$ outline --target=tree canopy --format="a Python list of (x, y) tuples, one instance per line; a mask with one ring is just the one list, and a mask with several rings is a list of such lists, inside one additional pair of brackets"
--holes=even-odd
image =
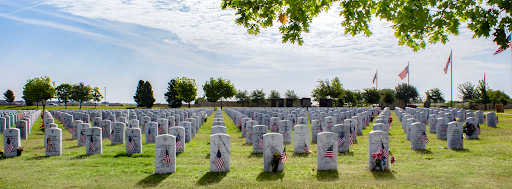
[(190, 109), (190, 102), (194, 101), (197, 95), (197, 89), (196, 84), (194, 79), (190, 79), (186, 77), (181, 77), (176, 78), (176, 86), (177, 98), (181, 101), (187, 102)]
[(221, 110), (222, 108), (222, 104), (223, 100), (233, 97), (236, 93), (236, 90), (233, 84), (228, 80), (227, 80), (220, 78), (216, 79), (210, 78), (210, 80), (205, 82), (203, 86), (204, 95), (209, 102), (216, 102), (221, 99)]
[(251, 102), (256, 103), (257, 103), (258, 107), (260, 102), (264, 102), (265, 100), (265, 94), (261, 88), (261, 90), (255, 89), (257, 90), (252, 91), (250, 96), (251, 98)]
[(276, 90), (271, 90), (268, 96), (268, 99), (280, 99), (281, 97), (278, 91)]
[(444, 103), (445, 101), (444, 96), (440, 89), (438, 88), (434, 88), (425, 92), (426, 98), (426, 99), (432, 101), (430, 102), (439, 103)]
[(136, 102), (137, 106), (138, 107), (142, 107), (151, 108), (156, 100), (154, 97), (153, 90), (152, 92), (152, 87), (149, 81), (147, 81), (139, 80), (137, 87), (136, 92), (134, 96), (134, 101)]
[(363, 95), (364, 101), (368, 104), (378, 104), (380, 102), (381, 96), (381, 92), (377, 89), (374, 87), (370, 88), (368, 88), (364, 89)]
[(312, 0), (295, 1), (285, 0), (261, 1), (231, 0), (224, 0), (221, 6), (224, 9), (231, 8), (235, 10), (238, 17), (234, 22), (247, 28), (249, 34), (257, 35), (261, 28), (271, 27), (276, 23), (280, 24), (279, 29), (282, 35), (282, 43), (289, 42), (303, 45), (302, 33), (308, 33), (313, 19), (323, 12), (330, 10), (335, 2), (339, 2), (341, 24), (344, 28), (344, 34), (356, 35), (363, 34), (368, 37), (372, 34), (369, 23), (376, 19), (386, 20), (392, 24), (391, 28), (395, 31), (394, 35), (398, 38), (398, 45), (407, 45), (415, 51), (425, 47), (427, 42), (433, 44), (440, 42), (444, 45), (448, 40), (448, 35), (458, 35), (461, 24), (468, 23), (467, 28), (474, 32), (473, 37), (485, 37), (494, 36), (494, 42), (503, 47), (507, 47), (506, 33), (512, 31), (511, 5), (510, 1), (503, 0), (489, 1), (484, 1), (471, 0), (463, 1), (433, 0), (429, 1), (423, 0), (416, 1), (400, 0), (388, 1), (368, 0), (364, 1), (358, 0), (324, 0), (320, 1)]
[(9, 101), (9, 107), (13, 101), (14, 103), (15, 98), (14, 94), (12, 90), (8, 89), (4, 94), (4, 98), (8, 103)]
[(182, 106), (182, 101), (177, 98), (178, 94), (176, 90), (177, 86), (176, 85), (176, 79), (171, 79), (169, 83), (168, 84), (168, 91), (164, 94), (169, 106), (172, 108), (178, 108)]
[(54, 97), (56, 93), (55, 87), (55, 82), (52, 82), (50, 78), (45, 76), (45, 77), (34, 78), (28, 80), (23, 89), (24, 91), (23, 93), (25, 97), (26, 98), (33, 102), (42, 102), (43, 108), (43, 112), (45, 109), (46, 101)]
[(345, 92), (340, 81), (338, 77), (336, 77), (332, 80), (327, 79), (323, 80), (319, 80), (318, 82), (319, 84), (314, 88), (312, 92), (312, 96), (314, 101), (320, 102), (320, 99), (325, 99), (329, 98), (334, 99), (342, 98)]
[(294, 90), (287, 90), (284, 94), (284, 98), (287, 99), (293, 99), (294, 103), (295, 102), (299, 99), (299, 97), (295, 92)]
[(90, 99), (95, 102), (95, 109), (96, 107), (96, 102), (98, 102), (102, 100), (103, 98), (103, 97), (100, 92), (98, 87), (94, 87), (91, 93), (90, 94)]
[(507, 94), (500, 90), (492, 91), (494, 90), (489, 90), (490, 103), (491, 101), (494, 104), (499, 104), (508, 105), (506, 104), (510, 103), (510, 98)]
[(71, 99), (70, 97), (72, 93), (73, 89), (73, 86), (69, 84), (65, 83), (63, 83), (57, 87), (56, 90), (56, 96), (60, 102), (65, 104), (65, 108), (67, 109), (67, 104), (70, 100)]
[(248, 103), (250, 102), (250, 98), (249, 94), (247, 90), (241, 91), (243, 90), (238, 90), (236, 95), (235, 96), (235, 100), (236, 98), (237, 102), (242, 104), (242, 108), (244, 103)]
[(83, 102), (87, 102), (92, 99), (91, 98), (92, 88), (91, 89), (90, 85), (85, 85), (82, 81), (81, 83), (75, 84), (73, 85), (73, 89), (71, 94), (70, 97), (73, 100), (77, 102), (79, 102), (79, 108), (80, 110), (83, 103)]
[(400, 83), (402, 84), (398, 84), (395, 88), (396, 94), (396, 99), (400, 100), (404, 100), (406, 104), (409, 104), (410, 101), (418, 99), (419, 95), (419, 94), (416, 87), (409, 85), (405, 83)]
[(394, 90), (392, 89), (381, 89), (382, 99), (380, 100), (388, 106), (396, 102), (396, 94)]

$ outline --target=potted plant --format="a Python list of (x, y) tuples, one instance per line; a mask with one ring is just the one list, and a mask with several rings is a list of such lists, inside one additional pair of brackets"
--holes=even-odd
[(477, 128), (478, 127), (480, 126), (478, 125), (475, 126), (474, 124), (468, 122), (466, 122), (463, 127), (463, 132), (469, 137), (470, 137), (476, 132), (478, 135)]
[(4, 154), (4, 152), (1, 148), (0, 150), (0, 156), (1, 158)]
[(272, 172), (277, 172), (279, 164), (280, 164), (281, 159), (281, 155), (279, 153), (275, 152), (270, 163), (271, 163), (272, 168)]
[(21, 155), (24, 150), (24, 148), (20, 146), (20, 147), (17, 148), (17, 156), (21, 156)]

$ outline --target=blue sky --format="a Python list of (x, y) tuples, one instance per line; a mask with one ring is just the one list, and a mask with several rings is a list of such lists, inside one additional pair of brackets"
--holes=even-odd
[(508, 94), (512, 94), (511, 54), (509, 49), (493, 57), (494, 51), (498, 48), (490, 38), (472, 38), (473, 33), (462, 24), (459, 36), (450, 36), (447, 44), (428, 44), (426, 48), (416, 52), (405, 46), (399, 46), (389, 23), (375, 19), (371, 25), (372, 37), (344, 35), (338, 6), (314, 19), (309, 33), (304, 34), (304, 46), (282, 42), (277, 23), (271, 28), (264, 29), (258, 36), (248, 35), (245, 28), (234, 23), (236, 16), (234, 10), (221, 10), (221, 0), (144, 1), (84, 0), (0, 0), (0, 91), (13, 90), (17, 100), (21, 100), (23, 86), (29, 78), (48, 76), (57, 84), (82, 82), (101, 89), (107, 88), (107, 102), (132, 102), (138, 80), (147, 80), (151, 82), (157, 103), (165, 103), (164, 94), (170, 79), (177, 77), (187, 77), (195, 79), (198, 86), (198, 96), (203, 96), (202, 86), (209, 77), (230, 79), (237, 89), (247, 90), (262, 89), (267, 93), (271, 90), (278, 90), (282, 96), (287, 89), (293, 90), (302, 97), (309, 97), (318, 80), (339, 77), (346, 89), (361, 89), (373, 87), (372, 78), (378, 68), (380, 88), (392, 88), (403, 81), (397, 75), (410, 63), (410, 82), (422, 94), (429, 89), (437, 87), (441, 89), (446, 99), (450, 99), (450, 76), (442, 72), (452, 48), (453, 52), (454, 100), (458, 99), (456, 85), (469, 81), (474, 83), (483, 78), (483, 72), (487, 73), (487, 81), (492, 89), (504, 90)]

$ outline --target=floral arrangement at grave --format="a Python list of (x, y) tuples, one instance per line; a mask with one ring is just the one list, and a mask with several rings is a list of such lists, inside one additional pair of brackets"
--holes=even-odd
[(277, 172), (278, 167), (281, 161), (281, 154), (280, 154), (276, 152), (273, 155), (273, 156), (270, 162), (269, 162), (271, 167), (272, 165), (272, 170), (273, 172)]
[(375, 170), (380, 170), (384, 171), (384, 168), (387, 162), (390, 161), (390, 163), (394, 164), (395, 160), (394, 156), (391, 156), (391, 160), (389, 160), (389, 154), (388, 150), (384, 147), (383, 143), (381, 141), (381, 145), (375, 153), (372, 153), (372, 155), (375, 161), (376, 165)]
[(4, 154), (4, 152), (1, 148), (0, 150), (0, 156), (1, 158)]
[(17, 148), (17, 156), (21, 156), (21, 155), (24, 150), (24, 148), (20, 146), (20, 147)]
[(471, 136), (475, 133), (478, 134), (480, 134), (480, 128), (479, 124), (474, 125), (474, 124), (467, 122), (463, 125), (463, 132), (467, 134), (466, 135), (470, 137)]

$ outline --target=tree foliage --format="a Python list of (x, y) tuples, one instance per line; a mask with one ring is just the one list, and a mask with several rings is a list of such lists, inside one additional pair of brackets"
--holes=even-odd
[(56, 90), (56, 96), (60, 102), (65, 104), (65, 108), (67, 109), (67, 103), (70, 101), (71, 97), (70, 99), (73, 90), (73, 86), (72, 85), (65, 83), (63, 83), (57, 87)]
[(459, 92), (458, 97), (462, 99), (464, 103), (465, 102), (469, 102), (472, 103), (477, 101), (478, 97), (477, 93), (476, 86), (469, 82), (464, 82), (466, 83), (460, 84), (458, 86), (458, 90)]
[(143, 90), (144, 82), (143, 80), (139, 80), (134, 97), (134, 100), (137, 105), (137, 107), (143, 107), (143, 92), (144, 94)]
[(23, 93), (26, 98), (33, 102), (41, 102), (43, 106), (43, 113), (46, 105), (46, 101), (54, 97), (56, 93), (55, 87), (55, 82), (52, 82), (50, 78), (46, 76), (44, 77), (34, 78), (28, 80), (23, 89), (24, 91)]
[(265, 101), (265, 94), (261, 88), (261, 90), (255, 89), (257, 90), (252, 91), (250, 96), (251, 98), (251, 102), (253, 103), (257, 103), (258, 108), (259, 107), (259, 103)]
[(510, 97), (503, 91), (499, 90), (493, 91), (495, 90), (489, 90), (489, 95), (488, 95), (490, 98), (490, 102), (492, 102), (494, 104), (499, 104), (508, 105), (506, 104), (510, 103)]
[(268, 96), (268, 99), (279, 99), (281, 98), (280, 93), (276, 90), (271, 90)]
[(85, 102), (87, 102), (92, 99), (91, 98), (92, 88), (91, 89), (90, 85), (85, 85), (83, 82), (76, 84), (73, 85), (73, 89), (71, 94), (70, 97), (73, 100), (77, 102), (79, 102), (79, 107), (81, 110), (82, 104)]
[(98, 87), (94, 87), (90, 94), (89, 100), (90, 99), (95, 102), (95, 109), (96, 107), (96, 102), (98, 102), (102, 100), (103, 98), (103, 97), (100, 92)]
[(381, 98), (381, 94), (379, 90), (373, 87), (374, 88), (368, 88), (364, 89), (363, 95), (364, 101), (368, 104), (377, 104), (379, 103)]
[(247, 90), (241, 91), (243, 90), (238, 90), (236, 95), (235, 96), (236, 101), (237, 99), (237, 103), (241, 103), (242, 104), (242, 108), (244, 103), (248, 103), (250, 102), (250, 98), (249, 94)]
[(236, 90), (233, 84), (228, 80), (227, 80), (220, 78), (215, 79), (211, 78), (210, 79), (210, 80), (205, 82), (203, 86), (204, 95), (207, 99), (207, 101), (212, 102), (216, 102), (221, 99), (221, 110), (222, 108), (222, 101), (232, 97), (236, 94)]
[(398, 84), (395, 88), (396, 94), (396, 99), (400, 100), (404, 100), (406, 104), (409, 104), (410, 101), (418, 99), (419, 95), (419, 94), (416, 87), (404, 83), (400, 83), (402, 84)]
[(153, 90), (152, 92), (152, 87), (149, 81), (147, 81), (139, 80), (137, 87), (136, 92), (134, 96), (134, 100), (136, 103), (138, 108), (139, 107), (151, 108), (156, 100), (154, 97)]
[(425, 92), (426, 98), (426, 99), (432, 101), (430, 102), (439, 103), (444, 103), (445, 101), (444, 96), (440, 89), (438, 88), (432, 88), (434, 89), (429, 89), (429, 90)]
[(396, 102), (396, 94), (394, 90), (392, 89), (381, 89), (382, 99), (381, 101), (386, 104), (389, 105), (390, 105)]
[(482, 80), (479, 80), (478, 84), (476, 87), (477, 94), (478, 98), (478, 103), (484, 104), (485, 106), (486, 111), (487, 109), (487, 105), (490, 101), (489, 96), (488, 94), (489, 90), (487, 86), (489, 85), (485, 83), (484, 82), (483, 78)]
[(168, 84), (168, 91), (164, 94), (169, 106), (172, 108), (178, 108), (182, 106), (182, 101), (177, 98), (178, 94), (176, 90), (176, 79), (171, 79), (169, 83)]
[[(468, 23), (467, 27), (474, 32), (474, 37), (489, 37), (492, 33), (495, 43), (503, 47), (507, 47), (506, 33), (512, 30), (511, 5), (510, 1), (500, 0), (483, 2), (474, 0), (460, 1), (438, 0), (424, 1), (426, 0), (414, 1), (403, 0), (387, 1), (369, 0), (365, 1), (357, 0), (341, 0), (339, 5), (341, 9), (340, 15), (341, 19), (341, 24), (344, 28), (344, 34), (356, 35), (363, 34), (367, 37), (371, 35), (370, 24), (371, 20), (380, 19), (393, 23), (391, 27), (395, 32), (399, 45), (407, 45), (415, 51), (426, 47), (426, 42), (433, 44), (439, 42), (445, 44), (448, 40), (448, 35), (458, 35), (461, 23)], [(261, 28), (271, 27), (276, 23), (280, 24), (279, 29), (282, 35), (282, 43), (288, 42), (303, 44), (302, 33), (309, 33), (309, 28), (314, 18), (322, 12), (330, 10), (336, 0), (324, 0), (320, 1), (312, 0), (295, 1), (287, 0), (259, 1), (233, 0), (223, 0), (222, 9), (230, 8), (234, 9), (239, 17), (234, 22), (247, 28), (249, 34), (257, 35)]]
[(293, 99), (294, 103), (295, 102), (299, 100), (299, 96), (296, 94), (294, 90), (287, 90), (284, 94), (284, 98), (287, 99)]
[(189, 105), (189, 109), (190, 107), (190, 102), (194, 101), (197, 95), (197, 89), (196, 84), (194, 79), (190, 79), (186, 77), (182, 77), (182, 78), (179, 77), (175, 79), (176, 81), (176, 86), (177, 98), (181, 101), (187, 102)]
[(345, 90), (344, 90), (340, 81), (338, 77), (336, 77), (332, 80), (327, 79), (323, 80), (319, 80), (318, 82), (319, 84), (314, 88), (312, 92), (312, 96), (314, 101), (320, 102), (320, 99), (328, 99), (326, 98), (335, 99), (342, 98), (344, 94)]
[(9, 101), (9, 107), (13, 101), (14, 103), (15, 98), (14, 94), (12, 90), (8, 89), (4, 94), (4, 98), (8, 103)]

